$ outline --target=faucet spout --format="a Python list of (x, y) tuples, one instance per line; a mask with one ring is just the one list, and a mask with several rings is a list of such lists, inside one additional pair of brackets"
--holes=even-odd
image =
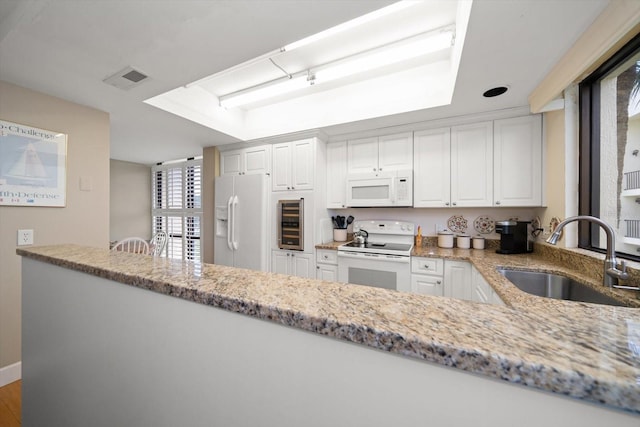
[(626, 271), (626, 265), (623, 260), (620, 265), (621, 269), (618, 269), (618, 263), (615, 254), (615, 232), (611, 226), (599, 218), (592, 216), (583, 215), (579, 216), (570, 217), (559, 223), (552, 235), (546, 241), (552, 245), (556, 245), (562, 230), (566, 225), (572, 222), (582, 220), (598, 224), (605, 232), (607, 240), (606, 255), (604, 263), (603, 284), (610, 287), (618, 286), (618, 279), (624, 280), (630, 277)]

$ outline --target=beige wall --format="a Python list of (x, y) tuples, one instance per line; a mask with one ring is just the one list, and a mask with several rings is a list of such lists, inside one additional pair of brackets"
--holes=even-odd
[[(552, 217), (557, 217), (561, 219), (565, 218), (565, 137), (565, 110), (559, 110), (555, 111), (544, 113), (545, 133), (544, 139), (545, 143), (545, 184), (546, 204), (547, 208), (536, 210), (536, 213), (540, 218), (542, 225), (546, 230), (549, 226)], [(558, 246), (564, 246), (564, 239), (559, 242)], [(541, 235), (538, 240), (542, 239)]]
[(114, 160), (110, 160), (110, 237), (112, 241), (134, 236), (150, 239), (152, 234), (151, 213), (151, 168), (146, 165), (136, 163)]
[[(15, 254), (17, 229), (34, 229), (34, 244), (43, 245), (70, 243), (107, 248), (109, 239), (109, 114), (0, 81), (0, 119), (67, 134), (67, 205), (63, 208), (15, 207), (0, 206), (0, 369), (21, 360), (21, 259)], [(79, 182), (81, 177), (92, 185), (90, 191), (80, 191)]]

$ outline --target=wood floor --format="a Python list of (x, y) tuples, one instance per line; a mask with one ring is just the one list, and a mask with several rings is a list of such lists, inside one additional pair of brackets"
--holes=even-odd
[(0, 426), (5, 427), (10, 427), (21, 426), (21, 381), (19, 380), (0, 388)]

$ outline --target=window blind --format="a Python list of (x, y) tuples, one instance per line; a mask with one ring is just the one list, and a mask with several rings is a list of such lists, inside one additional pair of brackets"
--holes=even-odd
[(153, 233), (164, 230), (168, 236), (167, 244), (162, 255), (169, 258), (201, 262), (202, 258), (201, 243), (202, 195), (202, 163), (200, 159), (154, 166), (152, 170), (152, 215)]

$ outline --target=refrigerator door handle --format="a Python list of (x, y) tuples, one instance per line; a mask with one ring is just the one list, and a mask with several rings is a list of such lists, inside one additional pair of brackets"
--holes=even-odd
[(232, 206), (233, 196), (229, 198), (227, 204), (227, 245), (229, 250), (233, 251), (232, 238), (232, 233), (234, 221), (233, 214)]
[(233, 250), (237, 250), (238, 248), (238, 242), (236, 239), (235, 227), (236, 219), (236, 212), (238, 204), (238, 199), (237, 195), (233, 197), (232, 205), (233, 207), (233, 222), (231, 230), (232, 230), (231, 237), (231, 239)]

